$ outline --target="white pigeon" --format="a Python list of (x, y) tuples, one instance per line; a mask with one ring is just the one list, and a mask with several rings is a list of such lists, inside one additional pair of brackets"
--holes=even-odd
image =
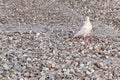
[(83, 26), (80, 31), (75, 34), (74, 37), (78, 37), (80, 36), (87, 37), (85, 36), (89, 35), (89, 33), (90, 33), (92, 29), (92, 25), (91, 24), (88, 16), (87, 15), (86, 20)]

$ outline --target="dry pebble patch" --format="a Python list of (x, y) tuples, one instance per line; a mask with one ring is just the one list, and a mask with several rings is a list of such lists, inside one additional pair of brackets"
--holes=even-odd
[(30, 31), (26, 32), (19, 32), (1, 31), (0, 34), (0, 79), (3, 80), (119, 80), (120, 78), (120, 59), (119, 61), (120, 55), (120, 42), (119, 44), (120, 38), (118, 37), (104, 37), (92, 36), (90, 37), (91, 41), (85, 41), (81, 38), (72, 38), (72, 31), (58, 31), (54, 30), (50, 32), (49, 31), (44, 33), (38, 33)]

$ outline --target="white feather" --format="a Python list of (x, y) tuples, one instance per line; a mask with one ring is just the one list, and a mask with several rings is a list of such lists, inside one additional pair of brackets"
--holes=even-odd
[(75, 34), (74, 37), (83, 36), (84, 37), (88, 35), (91, 31), (92, 30), (92, 26), (90, 22), (89, 17), (86, 17), (86, 20), (83, 26), (80, 31)]

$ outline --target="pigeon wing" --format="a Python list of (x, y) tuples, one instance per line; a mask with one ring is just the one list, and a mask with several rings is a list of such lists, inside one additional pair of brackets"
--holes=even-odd
[(77, 37), (83, 35), (86, 31), (87, 30), (86, 27), (83, 26), (79, 32), (74, 35), (74, 37)]

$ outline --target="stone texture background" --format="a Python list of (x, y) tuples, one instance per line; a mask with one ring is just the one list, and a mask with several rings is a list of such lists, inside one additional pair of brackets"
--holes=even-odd
[[(120, 25), (120, 0), (0, 0), (0, 80), (120, 80), (120, 33), (119, 29)], [(83, 24), (85, 16), (90, 16), (90, 19), (93, 26), (93, 31), (89, 37), (91, 41), (86, 41), (82, 38), (71, 38), (80, 28)]]
[(3, 24), (21, 25), (32, 24), (40, 24), (53, 25), (57, 24), (58, 25), (79, 25), (79, 21), (80, 23), (84, 18), (86, 16), (90, 16), (92, 21), (102, 21), (102, 23), (104, 23), (108, 25), (111, 25), (116, 27), (120, 27), (120, 1), (118, 0), (0, 0), (0, 22)]

